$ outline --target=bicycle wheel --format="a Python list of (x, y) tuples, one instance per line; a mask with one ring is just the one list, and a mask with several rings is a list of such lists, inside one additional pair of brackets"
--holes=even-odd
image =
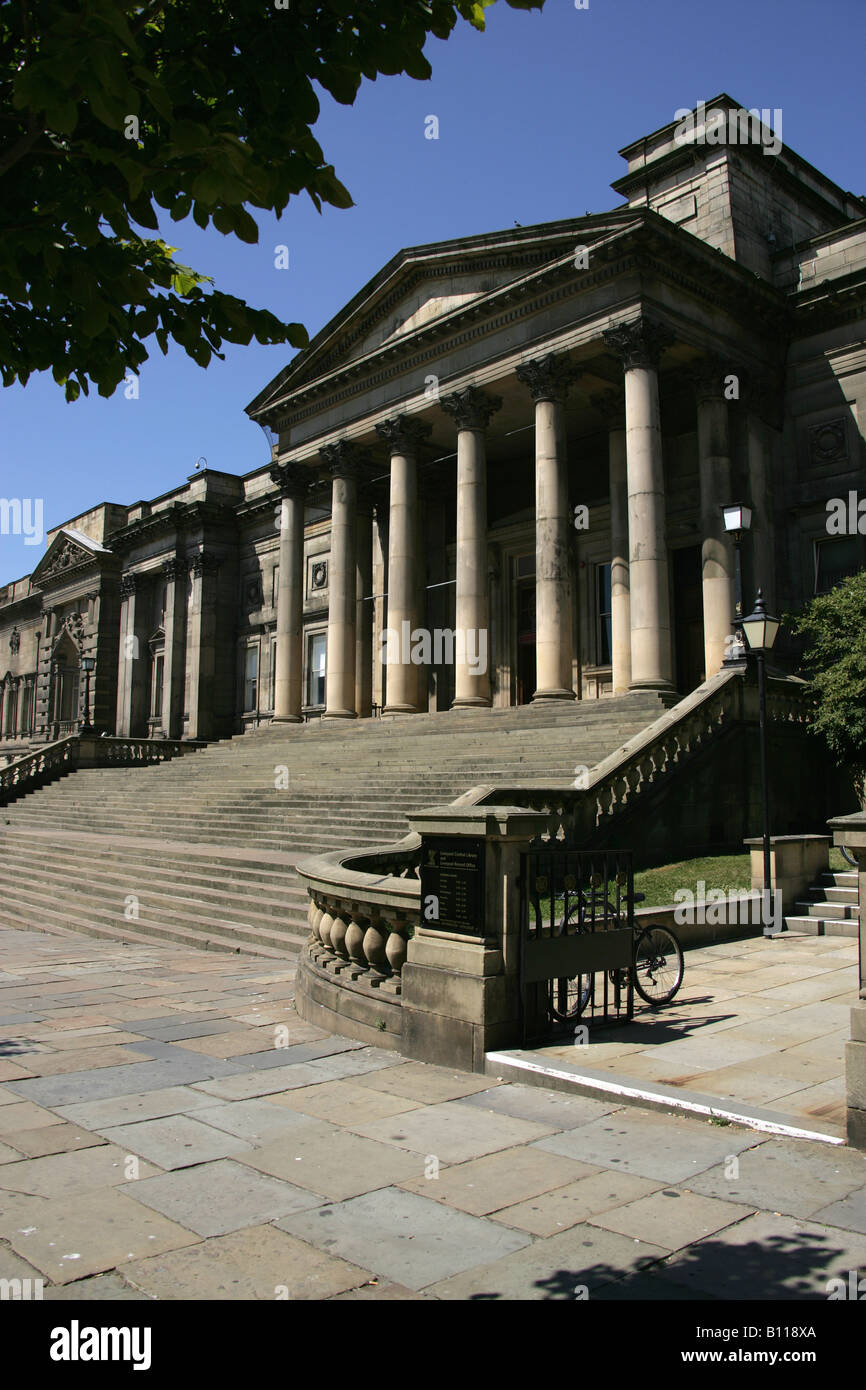
[[(593, 976), (591, 974), (551, 979), (550, 984), (550, 1010), (553, 1017), (562, 1022), (568, 1022), (579, 1018), (589, 1002), (592, 992)], [(577, 901), (559, 923), (557, 935), (565, 935), (570, 924), (572, 931), (580, 933), (586, 930), (584, 923), (585, 904)]]
[(652, 1005), (668, 1002), (674, 998), (682, 982), (684, 971), (684, 964), (682, 948), (675, 935), (667, 927), (654, 925), (646, 927), (636, 938), (634, 959), (634, 986), (640, 996), (648, 1003)]

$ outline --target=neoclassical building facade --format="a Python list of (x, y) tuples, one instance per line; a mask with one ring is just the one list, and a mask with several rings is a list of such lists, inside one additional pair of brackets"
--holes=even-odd
[[(167, 495), (130, 506), (104, 503), (49, 534), (46, 553), (31, 575), (0, 589), (0, 750), (60, 737), (80, 718), (121, 735), (220, 738), (260, 723), (597, 698), (634, 689), (686, 693), (719, 668), (730, 646), (736, 599), (736, 552), (721, 509), (740, 503), (753, 517), (741, 545), (743, 603), (749, 607), (759, 586), (770, 608), (787, 613), (866, 563), (856, 504), (866, 492), (866, 201), (846, 192), (784, 145), (768, 151), (735, 102), (723, 95), (705, 108), (733, 114), (724, 143), (699, 124), (685, 140), (676, 119), (621, 150), (628, 169), (613, 186), (623, 200), (613, 211), (401, 250), (246, 408), (268, 436), (271, 458), (246, 474), (203, 469)], [(828, 502), (852, 499), (848, 529), (828, 528)], [(81, 658), (95, 659), (85, 682)]]

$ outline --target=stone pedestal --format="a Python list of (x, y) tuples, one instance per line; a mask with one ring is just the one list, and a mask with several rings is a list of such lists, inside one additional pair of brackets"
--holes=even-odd
[[(782, 912), (787, 914), (797, 901), (802, 899), (806, 891), (829, 866), (829, 850), (832, 837), (813, 834), (770, 837), (771, 884), (773, 889), (780, 892)], [(764, 886), (763, 841), (760, 836), (743, 840), (750, 851), (751, 885), (752, 891), (762, 891)]]
[(846, 1046), (845, 1062), (848, 1143), (862, 1149), (866, 1149), (866, 911), (866, 811), (862, 810), (851, 815), (832, 819), (828, 827), (834, 832), (834, 844), (845, 848), (856, 857), (858, 865), (860, 914), (859, 929), (859, 1002), (851, 1009), (851, 1037)]
[(477, 935), (459, 934), (426, 926), (416, 928), (402, 973), (403, 1054), (414, 1059), (465, 1070), (483, 1072), (487, 1051), (520, 1044), (519, 947), (519, 880), (521, 853), (546, 822), (544, 814), (520, 808), (487, 806), (476, 808), (437, 808), (411, 817), (412, 829), (419, 834), (485, 839), (485, 920), (478, 923)]

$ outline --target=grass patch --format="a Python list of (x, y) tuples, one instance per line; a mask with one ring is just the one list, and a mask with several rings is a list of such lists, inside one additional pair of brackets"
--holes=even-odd
[(745, 853), (701, 857), (641, 871), (634, 875), (634, 892), (645, 894), (645, 899), (638, 907), (660, 907), (674, 904), (676, 890), (688, 889), (696, 894), (699, 881), (705, 882), (705, 892), (711, 889), (737, 893), (749, 891), (751, 884), (750, 853)]

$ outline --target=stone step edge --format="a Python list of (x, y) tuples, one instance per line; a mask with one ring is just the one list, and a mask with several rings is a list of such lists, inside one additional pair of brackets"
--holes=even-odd
[(151, 922), (137, 923), (148, 928), (147, 932), (127, 930), (106, 924), (84, 921), (72, 926), (51, 922), (45, 916), (37, 923), (11, 906), (4, 904), (0, 911), (0, 929), (5, 923), (19, 930), (36, 931), (75, 937), (83, 936), (137, 944), (149, 944), (165, 942), (198, 950), (216, 950), (230, 954), (247, 954), (282, 960), (292, 960), (295, 948), (302, 949), (304, 941), (294, 938), (288, 939), (284, 947), (277, 947), (249, 941), (240, 941), (215, 934), (209, 936), (181, 927), (164, 927)]
[(540, 1062), (529, 1052), (519, 1049), (511, 1051), (498, 1051), (485, 1053), (485, 1074), (506, 1080), (571, 1092), (597, 1099), (612, 1099), (654, 1110), (678, 1111), (720, 1119), (765, 1133), (784, 1137), (804, 1139), (840, 1146), (846, 1143), (844, 1136), (816, 1129), (804, 1124), (800, 1118), (765, 1108), (748, 1106), (682, 1088), (673, 1088), (657, 1082), (637, 1081), (626, 1074), (593, 1070), (562, 1062), (555, 1065)]

